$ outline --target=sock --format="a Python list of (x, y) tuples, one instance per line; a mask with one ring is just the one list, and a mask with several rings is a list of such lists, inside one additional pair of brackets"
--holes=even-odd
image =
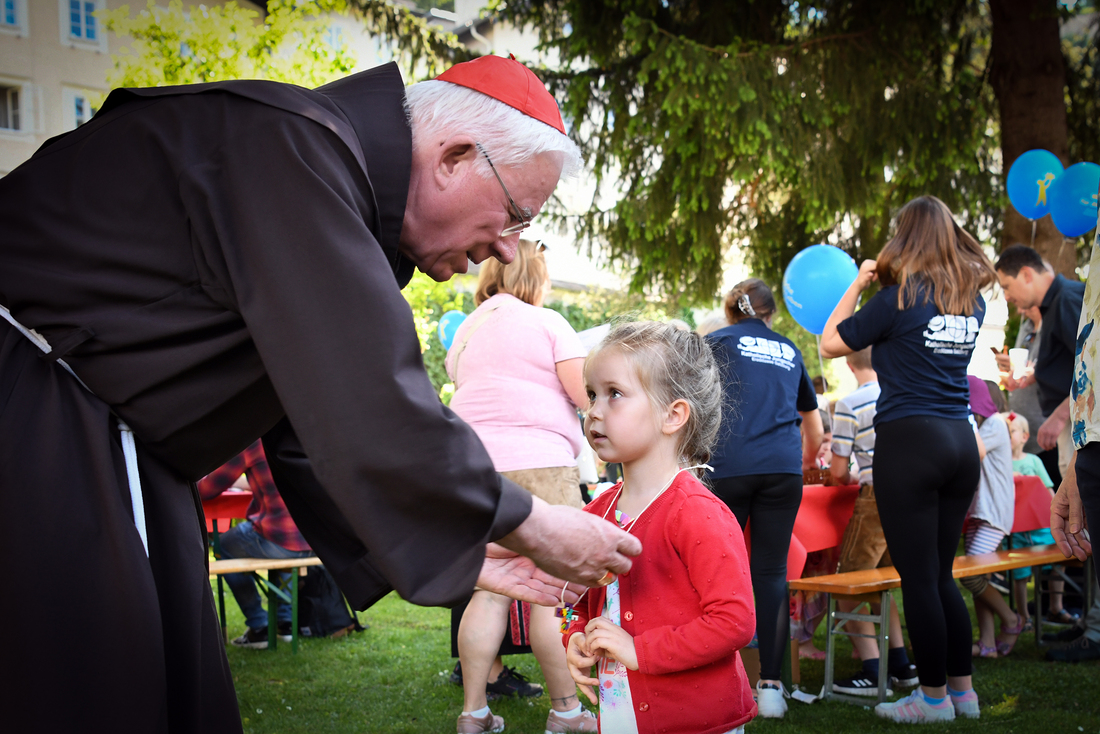
[(950, 696), (955, 697), (960, 697), (965, 695), (971, 691), (972, 689), (965, 691), (958, 691), (954, 689), (948, 684), (947, 689)]
[(880, 661), (877, 657), (873, 659), (865, 660), (862, 663), (863, 674), (871, 680), (873, 681), (877, 681), (880, 668)]
[(568, 711), (557, 711), (556, 713), (558, 717), (565, 718), (569, 719), (579, 717), (582, 712), (582, 706), (578, 703), (575, 709)]
[(490, 714), (490, 709), (487, 704), (486, 706), (480, 709), (471, 712), (463, 711), (462, 714), (472, 716), (476, 718), (482, 718)]
[(935, 698), (931, 697), (926, 693), (922, 690), (921, 692), (924, 699), (927, 703), (934, 706), (941, 705), (946, 701), (946, 697), (942, 698)]
[(888, 651), (888, 669), (896, 670), (902, 668), (908, 668), (910, 662), (905, 647), (899, 648), (890, 648)]

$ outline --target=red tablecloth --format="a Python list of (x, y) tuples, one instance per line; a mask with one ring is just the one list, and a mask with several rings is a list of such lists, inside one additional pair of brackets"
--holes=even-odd
[[(213, 532), (212, 520), (221, 520), (242, 519), (246, 517), (246, 511), (252, 499), (252, 491), (227, 491), (215, 497), (202, 502), (208, 532)], [(219, 531), (223, 532), (229, 528), (229, 522), (219, 523)]]
[(1012, 532), (1021, 532), (1050, 527), (1050, 506), (1052, 498), (1051, 492), (1038, 477), (1030, 476), (1017, 476), (1015, 480), (1015, 514)]

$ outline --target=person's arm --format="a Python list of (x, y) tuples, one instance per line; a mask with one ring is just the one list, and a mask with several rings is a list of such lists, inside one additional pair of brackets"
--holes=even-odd
[(802, 418), (801, 428), (803, 457), (802, 462), (803, 471), (816, 467), (816, 460), (824, 435), (823, 425), (819, 411), (816, 408), (810, 411), (799, 411)]
[(833, 436), (832, 447), (833, 459), (830, 463), (830, 473), (835, 482), (839, 485), (846, 485), (852, 483), (853, 478), (850, 471), (851, 456), (853, 452), (855, 437), (858, 432), (859, 427), (855, 416), (843, 397), (837, 404), (833, 420)]
[(202, 500), (212, 499), (235, 485), (247, 468), (246, 458), (243, 451), (231, 459), (226, 463), (206, 476), (197, 483), (200, 496)]
[(827, 321), (821, 337), (821, 355), (826, 358), (835, 358), (845, 356), (855, 351), (841, 338), (837, 329), (838, 324), (853, 315), (858, 304), (861, 293), (873, 282), (877, 279), (876, 267), (877, 263), (873, 260), (865, 260), (861, 266), (856, 278), (845, 292)]
[(1087, 520), (1079, 493), (1075, 470), (1077, 451), (1074, 451), (1069, 465), (1051, 504), (1050, 529), (1058, 548), (1067, 558), (1074, 557), (1084, 562), (1092, 550), (1091, 542), (1088, 536)]
[(834, 451), (832, 460), (829, 467), (831, 475), (837, 485), (845, 485), (852, 484), (852, 476), (850, 470), (850, 457), (838, 454)]
[(589, 402), (584, 384), (583, 371), (585, 357), (562, 360), (556, 363), (556, 369), (560, 382), (573, 403), (580, 410), (586, 409)]
[(1071, 398), (1067, 396), (1065, 400), (1056, 407), (1039, 428), (1036, 437), (1037, 443), (1045, 450), (1056, 448), (1059, 435), (1063, 432), (1070, 419)]

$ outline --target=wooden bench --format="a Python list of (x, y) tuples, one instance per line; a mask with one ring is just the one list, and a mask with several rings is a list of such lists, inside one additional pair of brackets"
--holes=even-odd
[[(824, 686), (822, 700), (834, 699), (866, 706), (869, 699), (833, 692), (834, 671), (835, 635), (872, 637), (848, 632), (841, 629), (848, 620), (873, 622), (878, 625), (877, 638), (881, 662), (887, 660), (889, 616), (892, 589), (900, 587), (901, 579), (894, 567), (881, 568), (790, 580), (789, 589), (824, 593), (828, 595), (827, 632)], [(1054, 544), (999, 551), (977, 555), (955, 557), (952, 576), (959, 578), (1030, 567), (1036, 575), (1040, 566), (1068, 561)], [(881, 603), (880, 614), (858, 613), (859, 605), (850, 613), (837, 612), (835, 603), (837, 597), (869, 605), (876, 601)], [(886, 665), (879, 664), (878, 703), (886, 701), (888, 673)]]
[[(290, 603), (292, 610), (292, 653), (296, 654), (298, 649), (298, 579), (301, 571), (304, 567), (321, 565), (321, 560), (316, 557), (304, 557), (300, 558), (274, 559), (243, 558), (214, 560), (209, 562), (209, 571), (211, 578), (231, 573), (247, 573), (253, 575), (257, 582), (267, 591), (268, 611), (268, 649), (272, 650), (276, 649), (278, 636), (276, 613), (278, 598)], [(270, 571), (292, 569), (289, 594), (270, 578)], [(228, 642), (226, 624), (224, 595), (219, 584), (218, 604), (224, 642)], [(260, 576), (259, 571), (268, 571), (268, 579)]]

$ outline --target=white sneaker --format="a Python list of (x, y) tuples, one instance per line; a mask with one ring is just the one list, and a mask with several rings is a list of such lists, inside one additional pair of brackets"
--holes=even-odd
[(980, 718), (980, 713), (978, 697), (973, 689), (971, 689), (958, 696), (952, 694), (950, 697), (956, 716), (975, 719)]
[(778, 687), (758, 681), (756, 688), (756, 696), (758, 708), (758, 716), (766, 718), (783, 718), (788, 708), (785, 698), (789, 698), (789, 694), (785, 690), (781, 682)]
[(902, 723), (932, 723), (938, 721), (952, 721), (955, 717), (955, 710), (951, 702), (946, 700), (938, 705), (931, 705), (925, 699), (922, 691), (918, 689), (906, 697), (891, 703), (881, 703), (875, 706), (875, 711), (878, 716)]

